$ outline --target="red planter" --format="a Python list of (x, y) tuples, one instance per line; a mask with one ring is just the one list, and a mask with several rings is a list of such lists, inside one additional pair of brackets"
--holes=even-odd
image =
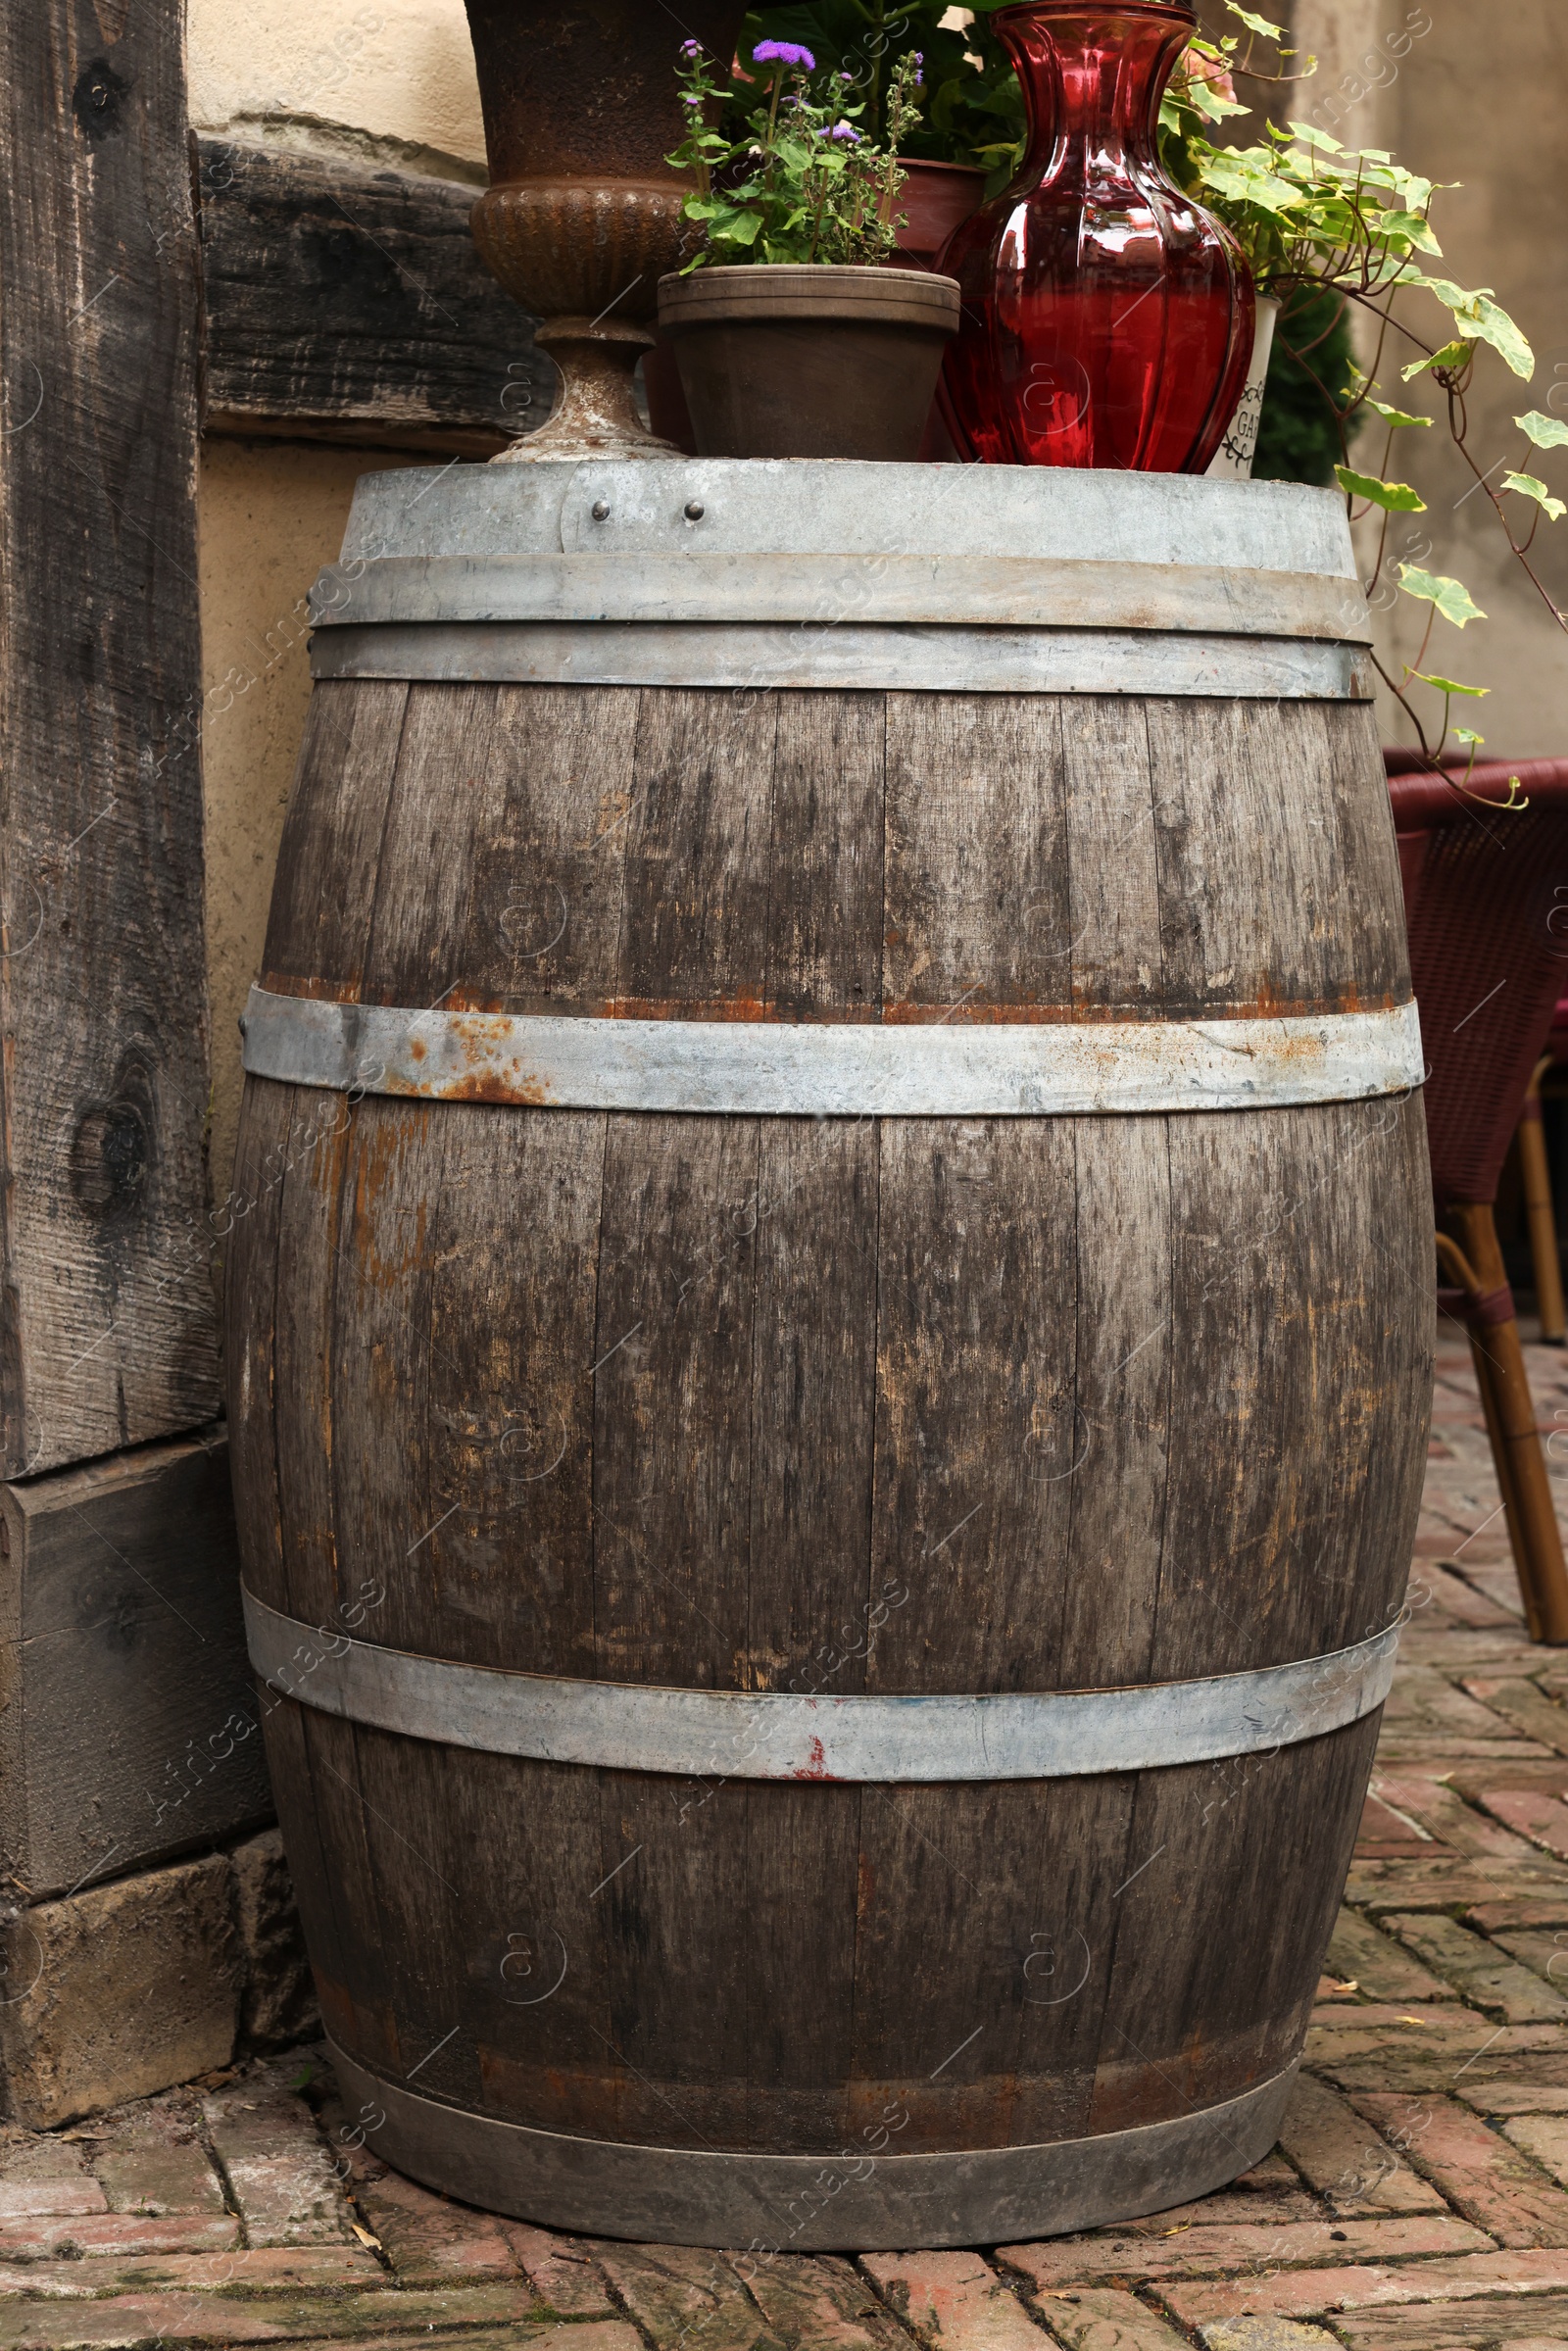
[(989, 463), (1201, 472), (1217, 450), (1245, 380), (1252, 344), (1254, 305), (1250, 271), (1229, 234), (1164, 176), (1153, 142), (1159, 97), (1197, 18), (1172, 0), (1127, 0), (1121, 6), (1084, 5), (1084, 0), (1033, 0), (989, 20), (1011, 53), (1023, 85), (1031, 132), (1029, 154), (1011, 186), (956, 228), (940, 261), (962, 288), (965, 317), (944, 376), (970, 454)]

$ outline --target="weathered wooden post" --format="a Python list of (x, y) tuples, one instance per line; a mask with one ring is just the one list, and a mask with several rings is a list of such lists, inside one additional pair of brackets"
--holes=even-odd
[(218, 1414), (218, 1334), (204, 1163), (208, 1088), (200, 746), (202, 711), (194, 514), (200, 293), (183, 87), (182, 12), (175, 0), (42, 0), (0, 21), (0, 1851), (7, 1903), (0, 2033), (9, 2113), (46, 2124), (223, 2061), (233, 2044), (244, 1975), (232, 1866), (223, 1853), (149, 1873), (157, 1858), (208, 1847), (270, 1811), (257, 1736), (222, 1745), (228, 1715), (249, 1705), (233, 1594), (233, 1531)]

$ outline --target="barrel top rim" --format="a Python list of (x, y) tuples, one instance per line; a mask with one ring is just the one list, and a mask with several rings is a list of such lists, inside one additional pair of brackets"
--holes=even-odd
[(991, 556), (1295, 572), (1359, 584), (1343, 497), (1309, 485), (1047, 467), (897, 465), (847, 461), (604, 460), (405, 467), (367, 473), (358, 481), (340, 561), (350, 564), (389, 557), (661, 554)]

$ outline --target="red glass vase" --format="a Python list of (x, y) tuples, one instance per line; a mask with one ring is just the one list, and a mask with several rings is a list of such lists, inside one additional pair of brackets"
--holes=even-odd
[(1250, 273), (1231, 235), (1167, 178), (1157, 160), (1157, 111), (1166, 80), (1198, 22), (1189, 7), (1159, 0), (1092, 7), (1079, 0), (1035, 0), (998, 12), (988, 21), (1011, 53), (1025, 95), (1030, 133), (1027, 157), (1011, 184), (956, 230), (938, 266), (958, 279), (964, 295), (963, 324), (945, 365), (950, 401), (975, 459), (989, 463), (1200, 473), (1218, 448), (1245, 382), (1252, 345), (1254, 302)]

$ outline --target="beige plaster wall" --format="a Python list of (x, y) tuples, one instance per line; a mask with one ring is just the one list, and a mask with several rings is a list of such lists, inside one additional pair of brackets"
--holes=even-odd
[[(1534, 383), (1518, 381), (1492, 353), (1482, 355), (1470, 403), (1469, 445), (1483, 473), (1524, 465), (1568, 498), (1568, 452), (1529, 457), (1512, 417), (1534, 407), (1568, 417), (1568, 188), (1557, 163), (1568, 135), (1568, 19), (1557, 0), (1515, 0), (1506, 8), (1481, 8), (1475, 0), (1298, 0), (1296, 37), (1321, 61), (1297, 109), (1352, 146), (1384, 145), (1412, 170), (1463, 185), (1440, 197), (1436, 217), (1445, 261), (1432, 267), (1468, 287), (1491, 287), (1531, 338), (1539, 361)], [(1491, 689), (1489, 700), (1454, 715), (1486, 735), (1489, 756), (1568, 755), (1568, 640), (1509, 554), (1495, 516), (1439, 420), (1427, 433), (1396, 433), (1386, 473), (1411, 483), (1427, 501), (1427, 514), (1395, 517), (1389, 545), (1406, 560), (1462, 578), (1489, 617), (1460, 631), (1439, 619), (1421, 665)], [(1396, 593), (1379, 615), (1381, 657), (1396, 672), (1417, 659), (1427, 612)], [(1532, 558), (1556, 604), (1568, 604), (1568, 519), (1540, 528)], [(1400, 354), (1390, 353), (1381, 370), (1385, 397), (1437, 417), (1440, 401), (1422, 384), (1398, 386)], [(1407, 315), (1432, 342), (1442, 340), (1443, 311), (1428, 297), (1413, 297)], [(1355, 454), (1368, 470), (1384, 470), (1384, 436), (1366, 433)], [(1412, 740), (1406, 717), (1385, 697), (1385, 739)], [(1518, 499), (1507, 501), (1518, 530), (1527, 511)]]
[(483, 178), (484, 146), (474, 68), (462, 0), (189, 0), (187, 43), (192, 119), (198, 128), (257, 142), (364, 150), (368, 143), (404, 166)]
[[(337, 556), (356, 478), (363, 472), (419, 461), (377, 450), (209, 437), (204, 445), (199, 496), (200, 573), (204, 647), (204, 765), (208, 858), (207, 919), (214, 1053), (210, 1167), (215, 1207), (230, 1190), (241, 1077), (237, 1021), (261, 959), (274, 863), (309, 697), (304, 596), (321, 565)], [(250, 142), (383, 158), (401, 167), (484, 179), (482, 125), (463, 0), (188, 0), (187, 46), (192, 117), (197, 128)]]
[(322, 564), (337, 558), (355, 482), (361, 473), (412, 462), (384, 452), (210, 438), (203, 448), (199, 501), (199, 565), (204, 652), (203, 759), (206, 826), (209, 980), (213, 1029), (213, 1083), (210, 1163), (215, 1207), (223, 1203), (230, 1186), (241, 1080), (238, 1019), (261, 961), (274, 864), (309, 697), (305, 595)]

